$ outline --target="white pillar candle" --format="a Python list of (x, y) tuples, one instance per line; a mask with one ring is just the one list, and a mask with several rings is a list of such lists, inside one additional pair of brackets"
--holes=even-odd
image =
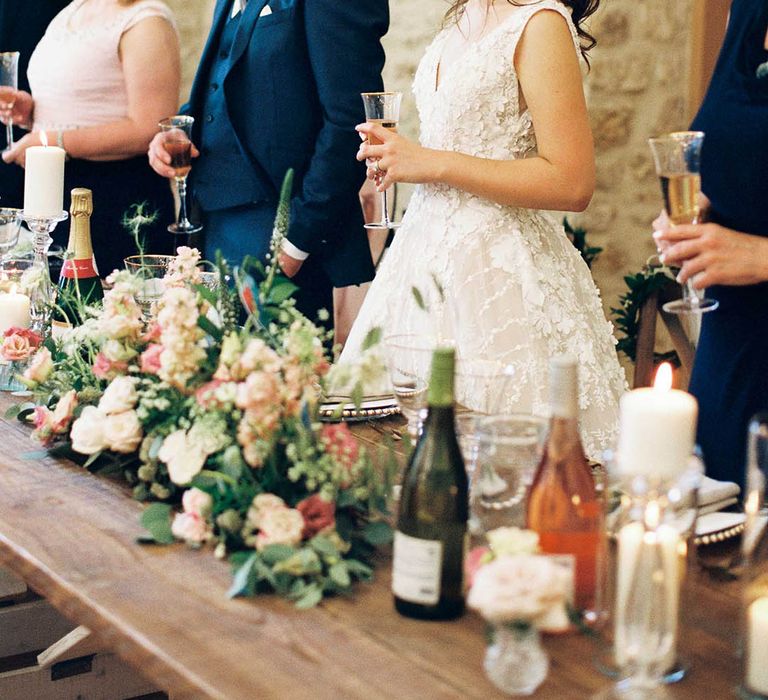
[(694, 397), (683, 391), (671, 389), (671, 367), (662, 365), (659, 370), (654, 388), (637, 389), (624, 395), (620, 403), (620, 431), (618, 445), (617, 469), (620, 474), (654, 476), (674, 478), (686, 470), (694, 447), (698, 407)]
[(16, 292), (16, 288), (14, 287), (8, 292), (4, 293), (0, 293), (0, 334), (4, 334), (9, 328), (14, 327), (27, 328), (30, 324), (30, 299), (27, 295)]
[(31, 217), (46, 218), (60, 215), (63, 210), (64, 176), (65, 150), (55, 146), (34, 146), (27, 149), (25, 156), (24, 214)]
[[(676, 643), (678, 631), (680, 583), (680, 536), (674, 527), (662, 525), (655, 531), (646, 531), (642, 523), (634, 522), (621, 527), (617, 539), (618, 550), (615, 611), (614, 654), (617, 665), (624, 666), (630, 658), (649, 656), (658, 651), (658, 645), (665, 640), (668, 647), (663, 651), (661, 667), (665, 672), (674, 667), (676, 660)], [(664, 578), (661, 582), (665, 604), (663, 626), (651, 631), (647, 627), (654, 622), (653, 599), (659, 583), (657, 576)], [(668, 638), (662, 641), (657, 635), (663, 628)], [(660, 568), (656, 567), (656, 553), (657, 547), (660, 558)]]
[(763, 596), (755, 600), (749, 605), (747, 615), (747, 646), (748, 654), (746, 668), (746, 684), (749, 690), (768, 696), (768, 597)]

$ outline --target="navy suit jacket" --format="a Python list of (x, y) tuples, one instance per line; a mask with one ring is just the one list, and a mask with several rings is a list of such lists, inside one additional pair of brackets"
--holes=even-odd
[[(223, 85), (227, 109), (239, 144), (256, 177), (276, 200), (285, 172), (291, 167), (297, 172), (288, 238), (294, 245), (310, 254), (310, 259), (319, 261), (335, 286), (357, 284), (373, 278), (373, 269), (358, 196), (365, 177), (364, 165), (354, 159), (361, 141), (353, 126), (365, 120), (360, 92), (381, 90), (384, 55), (380, 40), (389, 27), (388, 0), (248, 0), (232, 49), (230, 69)], [(217, 0), (211, 29), (186, 110), (198, 118), (220, 33), (231, 11), (232, 0)], [(260, 15), (268, 4), (272, 14)]]

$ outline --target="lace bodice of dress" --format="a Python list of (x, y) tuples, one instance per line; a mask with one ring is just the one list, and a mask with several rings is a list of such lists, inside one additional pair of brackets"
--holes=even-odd
[[(451, 31), (448, 27), (438, 34), (421, 61), (413, 84), (421, 125), (420, 141), (424, 147), (462, 152), (470, 155), (495, 159), (520, 159), (536, 152), (536, 140), (529, 111), (520, 109), (519, 85), (514, 65), (515, 47), (528, 21), (536, 12), (547, 9), (556, 11), (565, 17), (578, 47), (578, 39), (568, 9), (556, 0), (541, 0), (532, 4), (518, 6), (512, 13), (480, 39), (467, 47), (464, 53), (447, 66), (440, 65), (445, 45)], [(438, 67), (440, 80), (437, 86)]]

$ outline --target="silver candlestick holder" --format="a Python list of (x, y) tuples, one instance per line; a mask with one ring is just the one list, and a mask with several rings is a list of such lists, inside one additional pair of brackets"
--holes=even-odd
[(51, 234), (59, 223), (68, 219), (68, 213), (63, 210), (59, 214), (50, 216), (42, 216), (22, 211), (20, 216), (34, 235), (33, 243), (34, 259), (39, 266), (41, 277), (39, 288), (40, 294), (42, 298), (36, 321), (41, 330), (48, 330), (50, 318), (50, 304), (54, 298), (54, 288), (50, 276), (48, 264), (48, 251), (53, 241)]

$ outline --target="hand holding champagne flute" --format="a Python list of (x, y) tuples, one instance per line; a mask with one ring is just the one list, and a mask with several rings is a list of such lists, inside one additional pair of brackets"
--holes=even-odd
[(18, 92), (18, 70), (19, 52), (1, 52), (0, 57), (0, 112), (4, 115), (2, 120), (6, 126), (7, 143), (6, 150), (10, 150), (13, 146), (13, 119), (12, 115)]
[(180, 203), (178, 220), (167, 228), (171, 233), (188, 235), (202, 231), (202, 226), (189, 221), (187, 214), (187, 192), (186, 181), (191, 168), (192, 148), (191, 133), (195, 118), (184, 115), (178, 115), (161, 120), (160, 125), (162, 137), (162, 144), (171, 159), (169, 165), (173, 172), (173, 176), (177, 184)]
[[(365, 109), (366, 121), (370, 124), (377, 124), (393, 132), (397, 131), (402, 93), (398, 92), (372, 92), (361, 94)], [(381, 194), (382, 206), (382, 218), (381, 222), (365, 223), (365, 229), (376, 229), (380, 228), (393, 229), (399, 226), (401, 222), (394, 222), (389, 219), (387, 191), (383, 190)], [(367, 137), (369, 145), (381, 145), (382, 141), (371, 132)], [(369, 167), (378, 168), (378, 162), (372, 163), (368, 162)]]
[[(701, 150), (704, 138), (704, 132), (690, 131), (686, 132), (675, 132), (648, 140), (653, 154), (656, 171), (659, 178), (666, 212), (672, 225), (697, 224), (700, 218), (700, 206), (702, 199), (700, 170)], [(683, 295), (682, 299), (664, 304), (664, 310), (671, 313), (703, 313), (715, 310), (718, 306), (718, 301), (700, 296), (690, 280), (687, 280), (683, 286)]]

